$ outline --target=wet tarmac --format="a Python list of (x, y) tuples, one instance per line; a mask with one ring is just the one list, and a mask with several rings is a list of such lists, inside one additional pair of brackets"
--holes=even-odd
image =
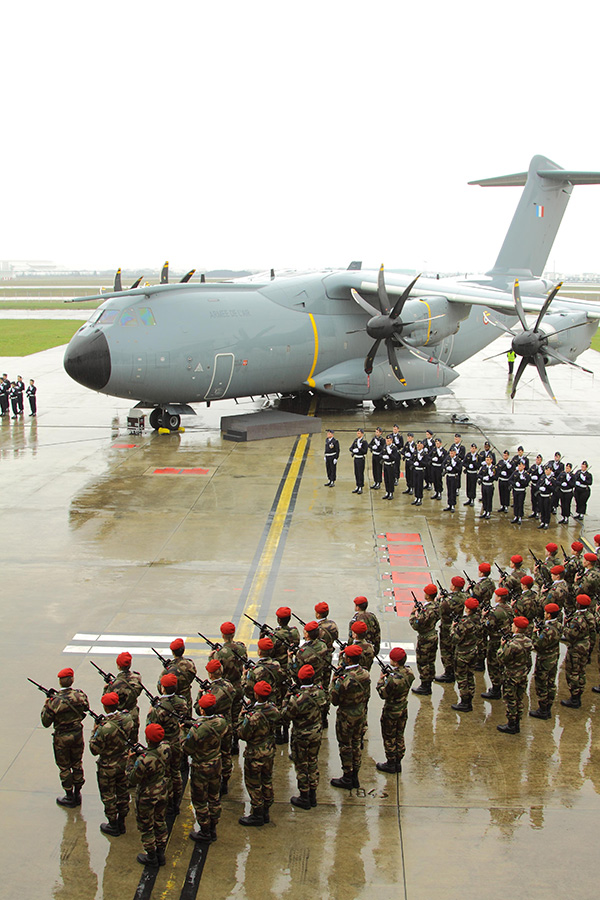
[[(333, 722), (322, 742), (319, 805), (308, 813), (289, 805), (296, 786), (287, 751), (277, 748), (273, 821), (261, 829), (243, 829), (236, 820), (248, 804), (238, 761), (223, 808), (218, 841), (202, 854), (187, 836), (195, 823), (186, 803), (171, 832), (166, 865), (150, 885), (135, 858), (141, 844), (131, 814), (126, 835), (109, 839), (98, 831), (104, 816), (95, 780), (95, 764), (87, 748), (82, 808), (67, 811), (54, 804), (60, 790), (49, 734), (38, 720), (43, 698), (25, 679), (27, 675), (51, 687), (60, 668), (70, 664), (96, 710), (103, 686), (89, 659), (113, 672), (116, 653), (129, 648), (145, 682), (153, 689), (159, 669), (149, 646), (166, 648), (172, 636), (183, 636), (202, 676), (208, 653), (196, 630), (215, 638), (224, 619), (240, 622), (238, 635), (255, 649), (256, 634), (241, 612), (274, 622), (274, 610), (285, 602), (304, 619), (312, 617), (314, 603), (326, 598), (343, 635), (357, 594), (365, 594), (381, 620), (384, 645), (401, 644), (414, 656), (405, 604), (389, 593), (403, 573), (429, 574), (445, 583), (464, 569), (474, 576), (482, 558), (505, 565), (513, 552), (541, 554), (549, 538), (567, 546), (581, 534), (589, 541), (600, 528), (600, 482), (595, 485), (585, 522), (538, 531), (532, 521), (516, 527), (501, 513), (484, 522), (460, 502), (453, 516), (428, 498), (419, 509), (400, 493), (388, 504), (374, 490), (355, 496), (349, 448), (357, 426), (390, 428), (397, 419), (403, 432), (433, 430), (448, 444), (457, 429), (467, 444), (489, 438), (498, 451), (523, 444), (530, 457), (559, 450), (577, 466), (586, 457), (594, 474), (600, 471), (600, 402), (593, 378), (562, 366), (548, 370), (561, 406), (553, 406), (534, 374), (523, 379), (516, 404), (509, 400), (504, 358), (483, 362), (484, 355), (502, 350), (502, 342), (463, 365), (452, 396), (430, 407), (378, 413), (370, 408), (320, 415), (335, 428), (342, 447), (337, 486), (324, 488), (323, 435), (234, 445), (220, 439), (219, 417), (261, 405), (224, 402), (183, 420), (184, 434), (130, 436), (125, 428), (128, 403), (93, 394), (70, 381), (62, 369), (62, 348), (0, 363), (1, 371), (36, 378), (40, 416), (0, 422), (0, 474), (3, 541), (2, 651), (4, 668), (0, 762), (2, 897), (71, 900), (142, 898), (361, 898), (425, 900), (561, 896), (590, 899), (597, 894), (595, 836), (600, 808), (600, 697), (588, 689), (598, 682), (597, 661), (591, 663), (581, 711), (555, 707), (552, 721), (524, 719), (520, 736), (501, 735), (494, 726), (505, 720), (503, 703), (478, 698), (489, 681), (479, 673), (473, 713), (460, 715), (450, 708), (458, 693), (453, 685), (435, 685), (432, 697), (411, 696), (402, 775), (377, 773), (374, 762), (384, 760), (379, 724), (380, 702), (373, 691), (360, 788), (348, 794), (328, 785), (340, 772)], [(589, 350), (579, 361), (600, 374), (600, 356)], [(561, 666), (558, 698), (568, 696)], [(455, 426), (450, 415), (468, 416), (469, 422)], [(401, 547), (417, 554), (403, 564)]]

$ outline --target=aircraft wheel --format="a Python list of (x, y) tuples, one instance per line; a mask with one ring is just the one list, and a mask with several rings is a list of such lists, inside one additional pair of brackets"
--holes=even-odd
[(379, 411), (384, 410), (386, 406), (386, 402), (383, 398), (379, 398), (379, 399), (373, 401), (374, 408)]
[(386, 402), (386, 406), (388, 410), (397, 410), (403, 407), (403, 400), (396, 400), (390, 397)]
[(149, 416), (149, 424), (154, 430), (158, 430), (161, 424), (161, 420), (163, 413), (160, 408), (156, 407), (151, 412)]
[(435, 403), (437, 398), (436, 396), (432, 396), (428, 397), (425, 397), (424, 400), (425, 405), (431, 405)]
[(181, 416), (174, 414), (170, 414), (165, 412), (162, 416), (162, 427), (167, 428), (172, 431), (177, 431), (179, 428), (181, 420)]

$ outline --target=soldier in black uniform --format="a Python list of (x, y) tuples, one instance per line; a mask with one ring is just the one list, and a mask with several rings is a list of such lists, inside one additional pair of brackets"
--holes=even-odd
[(398, 452), (393, 444), (392, 435), (387, 435), (386, 440), (386, 445), (383, 450), (382, 454), (383, 470), (386, 493), (382, 499), (387, 500), (393, 499), (395, 483), (395, 469), (396, 461), (399, 460)]
[(30, 379), (29, 385), (26, 390), (30, 406), (30, 417), (35, 417), (37, 412), (37, 406), (36, 395), (37, 389), (33, 379)]
[(574, 492), (575, 482), (575, 476), (573, 472), (571, 463), (566, 463), (564, 472), (559, 475), (557, 479), (557, 488), (561, 509), (561, 518), (559, 524), (567, 524), (571, 513), (571, 506)]
[(392, 441), (398, 453), (398, 459), (395, 468), (394, 476), (396, 486), (399, 482), (400, 476), (400, 462), (404, 445), (404, 440), (399, 428), (398, 424), (393, 424)]
[(364, 485), (364, 479), (365, 463), (368, 450), (368, 444), (364, 436), (364, 429), (358, 428), (356, 438), (349, 449), (354, 461), (354, 471), (356, 486), (352, 493), (362, 494)]
[(18, 389), (15, 382), (11, 382), (8, 396), (9, 398), (13, 414), (11, 418), (16, 419), (19, 413), (18, 403), (19, 401), (19, 394)]
[(539, 508), (540, 521), (539, 529), (548, 529), (551, 517), (556, 480), (552, 475), (552, 469), (551, 465), (546, 465), (544, 475), (538, 482), (537, 489), (537, 493)]
[(484, 464), (479, 471), (478, 476), (478, 481), (482, 487), (482, 500), (483, 508), (480, 517), (490, 519), (493, 505), (494, 482), (496, 478), (495, 469), (493, 462), (492, 457), (488, 455)]
[(407, 435), (407, 439), (402, 449), (402, 455), (405, 461), (405, 471), (406, 489), (403, 494), (413, 495), (413, 461), (417, 450), (413, 433), (409, 432)]
[(491, 448), (490, 442), (486, 440), (484, 443), (483, 449), (478, 454), (480, 462), (480, 465), (484, 465), (487, 457), (489, 456), (492, 460), (492, 464), (495, 465), (496, 461), (496, 457), (495, 454)]
[(335, 485), (337, 470), (337, 462), (340, 452), (339, 442), (335, 439), (333, 430), (328, 429), (326, 434), (325, 451), (325, 459), (327, 476), (329, 480), (324, 486), (331, 487)]
[(523, 446), (519, 446), (517, 450), (517, 454), (513, 457), (511, 461), (515, 469), (518, 466), (519, 462), (523, 461), (525, 470), (527, 471), (529, 467), (528, 457), (525, 455)]
[(588, 465), (587, 461), (582, 461), (580, 469), (575, 474), (575, 486), (574, 493), (576, 505), (576, 512), (573, 518), (581, 521), (586, 513), (587, 505), (590, 496), (593, 479), (592, 475), (588, 470)]
[(25, 385), (21, 375), (18, 375), (15, 383), (17, 388), (18, 394), (18, 411), (21, 416), (24, 412), (24, 403), (23, 396), (25, 389)]
[(423, 442), (427, 457), (425, 476), (425, 484), (424, 486), (425, 490), (430, 490), (432, 482), (432, 473), (431, 466), (433, 453), (435, 449), (435, 439), (432, 431), (428, 429), (426, 432), (425, 438)]
[(496, 475), (498, 483), (500, 504), (499, 512), (507, 512), (510, 504), (510, 478), (514, 471), (513, 465), (509, 458), (509, 450), (503, 450), (502, 458), (498, 463), (496, 467)]
[(434, 493), (430, 499), (437, 500), (441, 499), (443, 487), (443, 468), (447, 453), (440, 438), (435, 438), (435, 447), (432, 454), (431, 461), (431, 475), (434, 489)]
[(371, 450), (372, 456), (373, 483), (370, 488), (376, 490), (380, 489), (382, 478), (382, 454), (385, 443), (385, 439), (381, 428), (377, 427), (374, 436), (369, 444), (369, 449)]
[(411, 505), (422, 505), (428, 457), (423, 441), (417, 441), (417, 447), (413, 462), (413, 485), (414, 499)]
[(465, 506), (473, 506), (477, 495), (477, 482), (479, 470), (481, 466), (479, 459), (479, 455), (476, 443), (471, 443), (470, 450), (465, 456), (463, 463), (463, 469), (466, 475), (466, 484), (467, 500), (462, 504)]
[(523, 519), (526, 490), (530, 480), (529, 475), (525, 468), (525, 462), (521, 458), (516, 469), (512, 474), (509, 481), (509, 487), (513, 494), (513, 505), (514, 517), (511, 522), (514, 524), (521, 524)]
[(446, 478), (447, 498), (447, 505), (443, 511), (454, 511), (456, 503), (457, 494), (460, 481), (460, 475), (462, 468), (462, 463), (457, 452), (455, 443), (450, 447), (449, 452), (444, 464), (444, 473)]
[(3, 416), (7, 414), (9, 410), (9, 402), (8, 395), (10, 387), (10, 383), (5, 373), (0, 379), (0, 416)]
[(528, 518), (539, 519), (538, 483), (544, 475), (543, 459), (541, 454), (537, 454), (534, 464), (528, 470), (530, 477), (532, 512)]

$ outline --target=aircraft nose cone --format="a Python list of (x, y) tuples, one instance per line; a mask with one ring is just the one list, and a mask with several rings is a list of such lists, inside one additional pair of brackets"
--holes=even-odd
[(110, 353), (107, 341), (103, 332), (99, 330), (95, 330), (90, 333), (76, 334), (70, 342), (65, 353), (64, 362), (64, 368), (71, 378), (82, 385), (93, 390), (102, 390), (108, 382), (111, 374), (111, 362)]

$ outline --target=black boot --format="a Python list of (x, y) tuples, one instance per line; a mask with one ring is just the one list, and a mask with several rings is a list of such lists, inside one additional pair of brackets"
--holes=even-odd
[(126, 816), (124, 815), (119, 815), (118, 820), (119, 833), (121, 834), (125, 834), (126, 832)]
[(352, 772), (344, 772), (341, 778), (334, 778), (330, 780), (330, 784), (335, 787), (351, 790), (353, 786)]
[(322, 728), (324, 729), (328, 728), (328, 714), (327, 710), (323, 710), (322, 715)]
[(308, 791), (300, 791), (299, 796), (294, 796), (290, 798), (291, 804), (299, 808), (307, 810), (311, 809), (311, 805)]
[(396, 773), (397, 769), (397, 763), (393, 760), (388, 760), (384, 763), (376, 763), (376, 769), (383, 772), (390, 773)]
[(265, 824), (264, 812), (263, 807), (258, 807), (256, 808), (252, 808), (250, 814), (239, 818), (239, 824), (246, 826), (261, 826)]
[(427, 695), (432, 695), (431, 685), (431, 681), (424, 681), (422, 680), (420, 685), (416, 688), (412, 688), (412, 692), (416, 694)]
[(461, 698), (459, 703), (453, 704), (451, 708), (457, 711), (462, 711), (469, 712), (473, 710), (472, 706), (472, 702), (470, 697), (466, 696)]
[(100, 831), (104, 834), (113, 836), (117, 836), (121, 833), (119, 828), (118, 819), (113, 820), (109, 820), (105, 823), (101, 823), (100, 827)]
[(191, 831), (189, 835), (189, 839), (202, 843), (211, 843), (211, 834), (208, 826), (203, 824), (198, 831)]
[(155, 849), (147, 851), (146, 853), (139, 853), (137, 856), (137, 861), (143, 865), (154, 868), (158, 868), (159, 864), (158, 855)]
[(270, 807), (265, 805), (263, 808), (263, 815), (264, 823), (267, 824), (270, 822)]
[(231, 752), (232, 756), (239, 756), (239, 738), (235, 734), (232, 740), (232, 745)]
[(502, 725), (497, 725), (497, 730), (504, 733), (511, 734), (515, 734), (519, 733), (518, 723), (516, 719), (508, 719), (507, 723)]
[(599, 693), (600, 695), (600, 686), (592, 686), (591, 690), (596, 693)]
[(576, 709), (581, 707), (581, 697), (571, 692), (571, 697), (567, 700), (562, 700), (560, 701), (563, 706)]
[(276, 744), (288, 744), (289, 740), (289, 723), (282, 726), (280, 734), (278, 738), (276, 738)]
[(56, 797), (56, 803), (61, 806), (70, 808), (74, 808), (79, 805), (81, 801), (77, 802), (75, 798), (74, 793), (72, 789), (66, 789), (64, 797)]
[(211, 842), (215, 842), (217, 839), (217, 833), (216, 829), (218, 820), (210, 818), (210, 836)]
[(311, 788), (310, 790), (309, 788), (309, 800), (311, 807), (316, 807), (317, 805), (316, 789), (315, 788)]
[(539, 703), (538, 709), (529, 711), (529, 716), (532, 717), (545, 720), (550, 718), (549, 707), (545, 704)]
[(359, 770), (353, 770), (351, 777), (352, 777), (352, 787), (355, 788), (359, 788), (360, 786), (358, 771)]
[(444, 675), (439, 676), (435, 675), (435, 681), (442, 683), (453, 683), (455, 680), (454, 671), (450, 669), (446, 669), (443, 674)]
[(228, 794), (228, 780), (230, 779), (222, 777), (221, 781), (220, 792), (220, 796), (224, 796)]
[(81, 798), (81, 793), (82, 785), (74, 785), (73, 792), (74, 801), (76, 806), (80, 806), (82, 801)]
[(500, 686), (492, 685), (487, 691), (480, 694), (481, 697), (488, 700), (495, 699), (501, 699), (502, 695)]
[(157, 846), (157, 850), (156, 850), (158, 861), (159, 866), (163, 866), (166, 865), (165, 848), (166, 845), (160, 845), (162, 846)]

